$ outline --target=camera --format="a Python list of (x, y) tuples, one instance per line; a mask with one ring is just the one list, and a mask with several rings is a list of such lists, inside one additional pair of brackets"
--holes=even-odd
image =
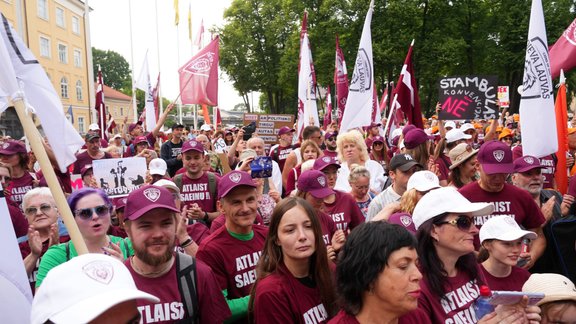
[(245, 141), (248, 141), (256, 130), (256, 123), (254, 122), (252, 122), (248, 125), (241, 128), (244, 130), (243, 140)]
[(272, 158), (268, 156), (260, 156), (255, 158), (250, 164), (251, 174), (252, 178), (267, 178), (272, 176), (272, 168), (273, 170), (272, 162)]

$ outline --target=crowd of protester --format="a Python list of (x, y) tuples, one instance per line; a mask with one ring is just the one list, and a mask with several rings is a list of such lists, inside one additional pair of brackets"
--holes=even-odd
[[(576, 181), (571, 181), (567, 194), (558, 193), (554, 177), (557, 171), (575, 174), (576, 128), (568, 125), (568, 151), (541, 157), (523, 155), (517, 115), (502, 114), (498, 120), (444, 121), (423, 118), (424, 130), (408, 124), (384, 134), (386, 120), (340, 134), (336, 122), (324, 129), (309, 125), (299, 132), (289, 127), (278, 128), (277, 143), (268, 143), (256, 135), (246, 138), (245, 128), (204, 125), (197, 130), (178, 123), (161, 132), (169, 108), (154, 129), (146, 133), (140, 123), (127, 123), (106, 142), (95, 123), (84, 136), (86, 144), (66, 173), (59, 170), (49, 144), (44, 145), (89, 253), (79, 258), (37, 162), (24, 140), (4, 138), (0, 144), (0, 179), (34, 297), (32, 323), (112, 323), (111, 318), (128, 323), (328, 323), (572, 323), (576, 317), (575, 207)], [(94, 175), (92, 161), (122, 157), (144, 157), (147, 167), (144, 184), (124, 197), (109, 198)], [(490, 314), (478, 319), (473, 307), (483, 285), (493, 290), (541, 292), (546, 296), (534, 306), (524, 301), (513, 305), (500, 305)], [(268, 176), (257, 177), (254, 162), (268, 155), (271, 159)], [(557, 154), (567, 154), (567, 170), (557, 170)]]

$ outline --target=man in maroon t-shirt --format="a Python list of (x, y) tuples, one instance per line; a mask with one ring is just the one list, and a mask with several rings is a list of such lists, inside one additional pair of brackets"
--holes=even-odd
[[(225, 302), (213, 272), (205, 263), (188, 255), (175, 252), (177, 224), (180, 217), (171, 192), (165, 188), (151, 185), (142, 187), (130, 193), (126, 201), (125, 214), (125, 228), (134, 248), (134, 255), (123, 262), (129, 270), (138, 289), (158, 297), (161, 301), (157, 302), (142, 300), (138, 300), (138, 309), (142, 316), (143, 323), (175, 323), (181, 321), (189, 323), (221, 323), (231, 315)], [(179, 276), (183, 268), (180, 263), (184, 260), (196, 265), (187, 276)], [(190, 238), (179, 244), (184, 249), (194, 242)], [(182, 293), (192, 294), (191, 298), (186, 298)], [(189, 283), (184, 286), (183, 281)]]
[(269, 155), (273, 160), (277, 162), (281, 171), (284, 169), (284, 165), (289, 154), (293, 149), (292, 141), (295, 130), (287, 126), (283, 126), (278, 130), (279, 145), (276, 146), (271, 150)]
[(95, 160), (112, 158), (112, 156), (108, 153), (101, 151), (100, 135), (93, 133), (87, 133), (85, 137), (86, 144), (87, 150), (83, 152), (76, 155), (76, 160), (73, 165), (73, 174), (80, 174), (83, 167), (88, 164), (93, 164), (92, 162)]
[(252, 287), (256, 279), (256, 266), (260, 257), (268, 231), (267, 227), (260, 225), (254, 225), (258, 207), (258, 201), (256, 187), (250, 175), (243, 171), (232, 171), (221, 178), (218, 188), (219, 198), (218, 207), (225, 215), (225, 224), (214, 232), (202, 242), (197, 253), (197, 258), (209, 265), (216, 275), (218, 283), (225, 296), (233, 316), (227, 322), (238, 321), (242, 323), (247, 323), (248, 303)]
[(337, 150), (336, 140), (337, 138), (338, 132), (327, 132), (324, 137), (324, 143), (326, 148), (323, 150), (324, 156), (326, 156), (336, 158), (338, 153)]
[[(540, 162), (543, 167), (542, 170), (542, 175), (544, 176), (543, 187), (545, 189), (554, 189), (556, 186), (555, 180), (554, 178), (557, 165), (557, 158), (554, 153), (553, 155), (549, 155), (539, 158)], [(523, 156), (523, 152), (522, 145), (517, 145), (512, 149), (513, 155), (514, 160)]]
[[(543, 253), (546, 247), (546, 241), (541, 227), (545, 222), (544, 216), (532, 197), (527, 191), (506, 183), (507, 176), (514, 171), (512, 152), (509, 146), (501, 142), (493, 140), (484, 143), (479, 150), (477, 157), (479, 164), (480, 180), (466, 185), (459, 190), (462, 195), (472, 202), (488, 202), (494, 204), (494, 212), (490, 215), (474, 217), (476, 225), (479, 229), (487, 219), (499, 215), (506, 215), (514, 218), (519, 225), (528, 230), (538, 234), (538, 238), (531, 242), (530, 252), (519, 255), (530, 261), (523, 267), (528, 270)], [(479, 249), (479, 240), (476, 234), (475, 245)]]

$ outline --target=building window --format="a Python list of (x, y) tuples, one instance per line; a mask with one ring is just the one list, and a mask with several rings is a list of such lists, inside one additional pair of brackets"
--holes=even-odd
[(123, 107), (120, 107), (120, 116), (123, 116), (124, 114), (124, 112)]
[(84, 117), (79, 117), (77, 118), (78, 124), (78, 130), (80, 134), (83, 134), (85, 132), (84, 127), (85, 127), (84, 124)]
[(63, 44), (58, 44), (59, 61), (62, 63), (66, 64), (67, 62), (67, 46)]
[(72, 29), (73, 33), (78, 34), (80, 33), (79, 18), (75, 16), (72, 16)]
[(40, 37), (40, 55), (43, 57), (50, 58), (50, 41), (49, 39), (44, 37)]
[(81, 81), (79, 79), (76, 83), (76, 94), (78, 102), (83, 100), (82, 85)]
[(62, 77), (61, 80), (60, 84), (61, 88), (61, 97), (64, 98), (68, 98), (68, 82), (66, 78), (67, 77)]
[(64, 9), (57, 7), (55, 12), (56, 14), (56, 24), (59, 26), (64, 28), (65, 26), (65, 18)]
[(108, 116), (109, 114), (109, 107), (107, 104), (105, 107), (105, 115)]
[(48, 20), (48, 5), (47, 0), (37, 0), (37, 13), (39, 17), (43, 19)]
[(82, 61), (81, 56), (81, 51), (76, 49), (74, 51), (74, 66), (76, 67), (80, 67), (82, 66), (81, 61)]

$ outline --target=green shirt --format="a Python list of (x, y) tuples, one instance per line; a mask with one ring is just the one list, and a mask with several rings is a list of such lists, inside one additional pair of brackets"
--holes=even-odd
[[(68, 261), (66, 250), (66, 246), (69, 245), (69, 257), (70, 259), (78, 255), (73, 243), (71, 241), (63, 243), (50, 247), (42, 257), (39, 266), (36, 281), (36, 288), (39, 287), (49, 271), (53, 268)], [(132, 245), (129, 239), (125, 239), (110, 235), (109, 236), (110, 241), (115, 244), (124, 241), (123, 243), (120, 243), (120, 248), (123, 252), (124, 258), (134, 254)]]

